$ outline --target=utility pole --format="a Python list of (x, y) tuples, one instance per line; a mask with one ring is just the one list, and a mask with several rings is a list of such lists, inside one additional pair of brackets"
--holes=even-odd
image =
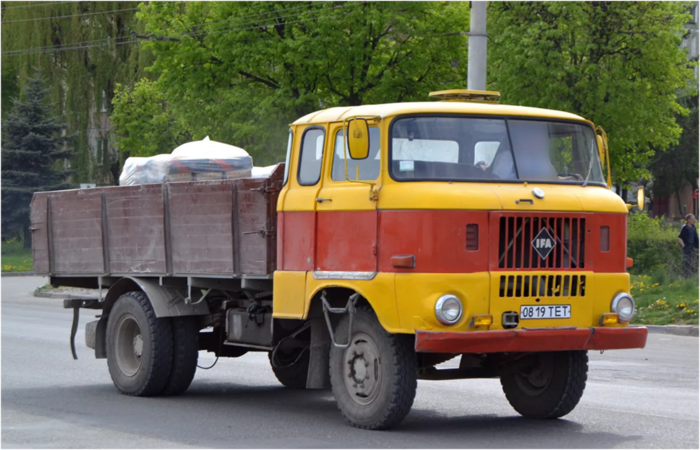
[(486, 90), (487, 39), (486, 28), (487, 2), (483, 1), (471, 1), (469, 42), (468, 51), (468, 70), (467, 89), (472, 90)]

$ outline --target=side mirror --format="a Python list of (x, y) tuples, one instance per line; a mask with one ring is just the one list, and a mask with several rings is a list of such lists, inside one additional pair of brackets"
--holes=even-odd
[(369, 127), (366, 119), (358, 118), (353, 118), (348, 121), (347, 130), (348, 147), (352, 160), (358, 160), (367, 159), (369, 152)]
[(645, 202), (645, 197), (644, 188), (640, 186), (637, 190), (637, 203), (636, 205), (639, 210), (642, 211), (644, 210)]

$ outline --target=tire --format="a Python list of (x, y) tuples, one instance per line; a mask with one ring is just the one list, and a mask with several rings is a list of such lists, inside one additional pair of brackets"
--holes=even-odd
[(305, 389), (307, 380), (309, 363), (309, 348), (307, 347), (295, 355), (276, 355), (278, 362), (283, 365), (276, 368), (272, 360), (273, 352), (269, 353), (270, 362), (273, 372), (280, 383), (286, 387), (292, 389)]
[(545, 419), (554, 419), (567, 415), (575, 408), (583, 394), (587, 378), (588, 360), (587, 351), (569, 351), (565, 352), (546, 352), (534, 354), (530, 366), (501, 376), (501, 383), (506, 397), (513, 408), (523, 416), (530, 418)]
[[(345, 349), (332, 347), (330, 354), (330, 376), (332, 389), (339, 409), (344, 417), (355, 427), (373, 430), (390, 428), (400, 423), (410, 411), (415, 397), (417, 385), (417, 360), (411, 337), (406, 335), (395, 335), (387, 333), (378, 321), (372, 309), (366, 306), (357, 307), (353, 323), (352, 335), (350, 346)], [(349, 318), (346, 314), (341, 320), (334, 333), (339, 343), (344, 343), (348, 335)], [(362, 384), (356, 381), (361, 378)]]
[(193, 379), (196, 371), (199, 351), (199, 329), (197, 318), (192, 316), (187, 316), (183, 317), (172, 317), (171, 322), (173, 333), (173, 363), (168, 381), (161, 395), (170, 396), (179, 395), (187, 390)]
[(116, 387), (123, 394), (134, 396), (151, 396), (160, 394), (164, 389), (169, 379), (173, 362), (173, 333), (170, 318), (157, 319), (149, 300), (143, 292), (137, 291), (124, 294), (116, 302), (109, 315), (106, 333), (106, 347), (109, 372)]

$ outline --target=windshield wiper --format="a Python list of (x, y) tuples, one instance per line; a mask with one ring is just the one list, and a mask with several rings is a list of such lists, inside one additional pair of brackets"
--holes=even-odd
[(590, 162), (589, 160), (589, 165), (587, 175), (582, 185), (582, 187), (586, 187), (592, 171), (594, 159), (593, 155), (594, 149), (594, 141), (592, 141), (591, 144), (589, 156)]

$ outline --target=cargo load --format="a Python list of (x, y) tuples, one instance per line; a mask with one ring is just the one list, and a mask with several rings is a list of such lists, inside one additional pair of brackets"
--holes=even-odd
[(165, 182), (176, 182), (210, 180), (234, 179), (251, 177), (253, 166), (252, 158), (244, 149), (224, 143), (213, 141), (206, 137), (205, 139), (182, 144), (170, 154), (162, 154), (149, 157), (131, 157), (126, 159), (119, 181), (120, 186), (131, 185), (154, 184)]

